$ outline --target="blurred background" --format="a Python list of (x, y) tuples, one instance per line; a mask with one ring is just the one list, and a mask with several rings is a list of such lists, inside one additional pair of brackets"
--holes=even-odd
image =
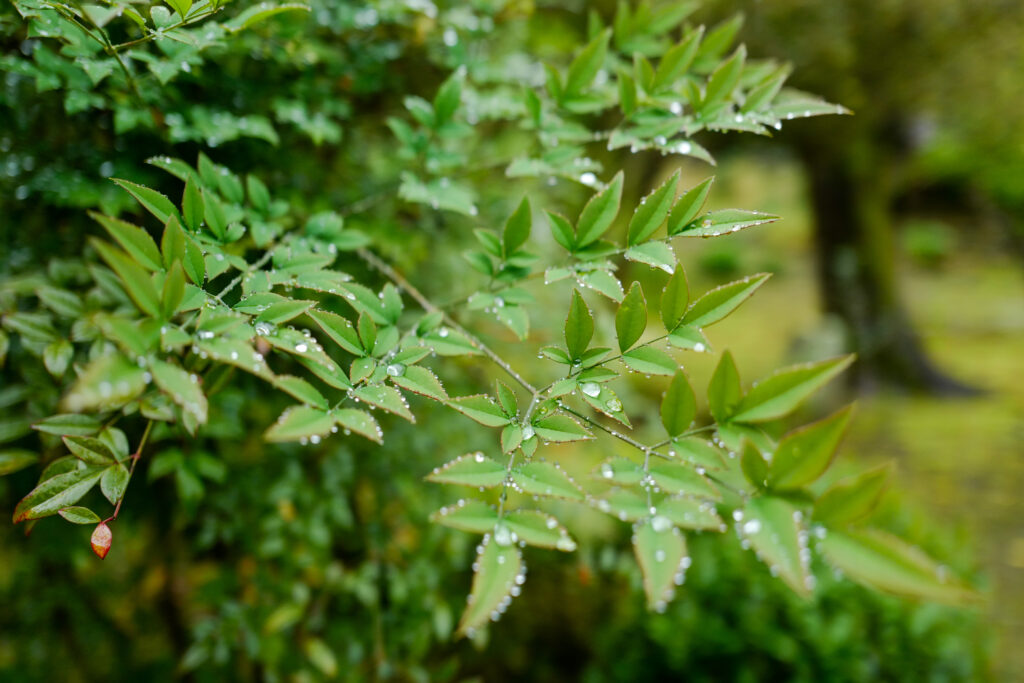
[[(422, 484), (421, 476), (459, 452), (490, 445), (490, 436), (455, 414), (421, 402), (414, 406), (428, 430), (392, 424), (385, 449), (337, 439), (304, 449), (262, 444), (259, 435), (281, 410), (281, 396), (252, 401), (257, 385), (240, 383), (216, 395), (210, 410), (219, 416), (200, 440), (163, 449), (129, 491), (115, 549), (103, 564), (91, 556), (83, 529), (45, 521), (29, 536), (0, 523), (0, 681), (186, 680), (861, 681), (1024, 681), (1024, 432), (1024, 40), (1024, 5), (1014, 0), (775, 0), (705, 3), (692, 18), (711, 25), (742, 12), (740, 39), (756, 54), (794, 63), (792, 84), (850, 108), (855, 115), (792, 122), (771, 140), (735, 135), (702, 138), (719, 165), (683, 162), (685, 187), (715, 173), (714, 208), (734, 206), (778, 213), (783, 221), (721, 240), (691, 240), (676, 250), (696, 291), (760, 270), (776, 273), (753, 302), (713, 331), (715, 348), (733, 350), (748, 381), (782, 364), (856, 349), (860, 359), (848, 381), (802, 415), (811, 419), (842, 400), (858, 399), (856, 417), (833, 478), (858, 465), (895, 461), (896, 483), (875, 521), (916, 542), (981, 588), (984, 603), (971, 609), (919, 604), (872, 593), (819, 571), (820, 589), (812, 602), (799, 601), (734, 542), (696, 537), (686, 587), (664, 615), (645, 612), (626, 526), (568, 506), (558, 514), (582, 541), (578, 554), (528, 553), (529, 585), (497, 627), (473, 642), (450, 640), (467, 589), (474, 538), (426, 524), (426, 516), (457, 494)], [(440, 21), (421, 14), (403, 30), (368, 23), (364, 4), (314, 0), (312, 18), (243, 38), (216, 60), (170, 87), (169, 135), (72, 111), (28, 66), (41, 59), (10, 8), (0, 9), (3, 85), (0, 101), (0, 274), (7, 277), (58, 256), (72, 257), (92, 229), (84, 208), (129, 209), (105, 175), (162, 182), (142, 161), (165, 152), (191, 160), (204, 147), (218, 163), (252, 171), (305, 212), (346, 207), (376, 188), (351, 168), (388, 169), (381, 117), (398, 109), (396, 93), (432, 94), (445, 72), (441, 21), (461, 7), (444, 5)], [(436, 292), (464, 291), (460, 235), (440, 218), (393, 210), (349, 216), (416, 280), (434, 277)], [(508, 35), (541, 58), (584, 41), (588, 9), (611, 21), (613, 2), (468, 4), (522, 27)], [(636, 200), (681, 162), (643, 153), (630, 163)], [(14, 402), (51, 400), (57, 388), (40, 374), (37, 397), (3, 395), (3, 438), (29, 438)], [(270, 111), (276, 141), (235, 130), (218, 110)], [(9, 511), (33, 482), (31, 471), (0, 479), (0, 509)], [(606, 454), (565, 448), (567, 467), (582, 476)], [(705, 386), (715, 359), (696, 357), (686, 365), (695, 386)], [(585, 197), (580, 187), (548, 189), (552, 202)], [(485, 378), (468, 371), (465, 387), (452, 378), (451, 393), (467, 393)], [(661, 281), (638, 268), (625, 274), (652, 291)], [(536, 349), (508, 343), (505, 351), (529, 361)], [(370, 3), (386, 17), (389, 3)]]

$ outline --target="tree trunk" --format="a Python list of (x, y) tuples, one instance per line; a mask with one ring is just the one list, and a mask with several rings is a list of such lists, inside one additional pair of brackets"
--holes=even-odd
[(819, 146), (812, 144), (799, 145), (799, 151), (808, 174), (814, 215), (819, 284), (824, 312), (838, 317), (845, 325), (849, 347), (859, 355), (853, 378), (863, 390), (885, 385), (944, 395), (968, 394), (975, 391), (939, 371), (928, 358), (898, 295), (897, 268), (891, 221), (889, 181), (885, 174), (891, 166), (863, 153), (873, 145)]

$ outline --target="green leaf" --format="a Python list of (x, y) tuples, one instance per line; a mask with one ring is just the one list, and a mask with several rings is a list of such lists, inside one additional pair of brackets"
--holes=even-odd
[(707, 470), (721, 470), (725, 465), (721, 452), (714, 446), (703, 439), (696, 437), (684, 437), (672, 441), (671, 448), (675, 455), (697, 467), (701, 467)]
[(694, 421), (696, 414), (696, 397), (685, 374), (681, 371), (677, 371), (664, 396), (661, 405), (661, 420), (670, 437), (674, 437), (688, 430)]
[(22, 449), (8, 449), (4, 450), (0, 450), (0, 477), (20, 470), (39, 461), (40, 457), (38, 454)]
[(164, 269), (159, 250), (148, 232), (139, 227), (118, 219), (94, 212), (90, 212), (90, 216), (100, 223), (106, 230), (136, 262), (151, 271), (158, 271)]
[(611, 225), (619, 211), (623, 185), (623, 174), (620, 170), (606, 188), (594, 195), (586, 204), (579, 217), (576, 228), (576, 237), (575, 248), (582, 248), (598, 240), (607, 230)]
[(532, 425), (537, 436), (551, 442), (566, 442), (589, 439), (593, 436), (576, 421), (568, 416), (556, 414), (536, 419)]
[(429, 369), (417, 366), (411, 366), (406, 368), (401, 375), (389, 377), (393, 383), (408, 391), (419, 394), (438, 401), (448, 401), (448, 395), (437, 377)]
[(120, 501), (124, 494), (129, 483), (130, 475), (128, 468), (124, 464), (118, 463), (107, 468), (102, 477), (100, 483), (100, 487), (104, 496), (111, 504), (115, 505)]
[(830, 526), (840, 526), (860, 521), (870, 515), (877, 507), (880, 500), (888, 485), (891, 466), (887, 464), (872, 469), (857, 476), (840, 481), (825, 491), (816, 502), (813, 513), (814, 519)]
[(636, 209), (628, 227), (627, 244), (633, 246), (644, 241), (665, 221), (673, 202), (681, 171), (677, 170), (668, 180), (642, 200)]
[(595, 472), (593, 477), (624, 485), (633, 485), (641, 483), (646, 476), (641, 466), (626, 458), (616, 457), (602, 462)]
[(165, 320), (173, 317), (179, 310), (185, 295), (185, 276), (184, 271), (180, 263), (175, 263), (170, 269), (165, 277), (161, 295), (161, 309)]
[(518, 250), (528, 239), (531, 231), (532, 215), (531, 208), (527, 197), (524, 197), (515, 211), (508, 219), (505, 224), (502, 237), (502, 256), (506, 259)]
[(255, 318), (255, 322), (265, 322), (274, 325), (282, 324), (299, 316), (307, 312), (316, 302), (308, 300), (283, 300), (277, 301), (268, 305), (260, 306), (262, 310)]
[(646, 328), (647, 320), (647, 305), (639, 282), (634, 282), (617, 310), (615, 324), (620, 351), (624, 352), (639, 340)]
[(508, 424), (510, 420), (496, 403), (490, 397), (483, 394), (449, 399), (448, 405), (481, 424), (491, 427), (499, 427)]
[(735, 310), (759, 288), (771, 275), (767, 273), (760, 273), (718, 287), (708, 291), (691, 305), (682, 318), (681, 323), (687, 325), (700, 328), (722, 320)]
[(48, 372), (55, 378), (61, 378), (65, 373), (74, 355), (74, 347), (69, 341), (62, 339), (47, 345), (43, 352), (43, 356), (44, 364)]
[(268, 2), (261, 2), (247, 8), (231, 19), (223, 24), (224, 28), (233, 33), (246, 29), (277, 14), (290, 11), (310, 11), (309, 6), (299, 3), (287, 3), (275, 4)]
[(198, 233), (201, 229), (206, 211), (203, 195), (200, 190), (197, 179), (193, 176), (189, 176), (186, 180), (182, 201), (182, 213), (185, 221), (185, 225), (194, 233)]
[(851, 579), (882, 591), (928, 600), (959, 604), (976, 601), (976, 595), (960, 582), (947, 576), (947, 570), (919, 550), (895, 537), (880, 531), (840, 532), (830, 530), (818, 546), (828, 561)]
[(189, 373), (177, 366), (157, 359), (152, 359), (149, 365), (153, 378), (158, 387), (166, 394), (188, 414), (192, 416), (200, 424), (205, 424), (207, 417), (207, 400), (200, 387), (197, 377)]
[(123, 252), (97, 239), (90, 239), (90, 244), (95, 248), (106, 263), (115, 271), (122, 283), (125, 291), (141, 311), (156, 318), (160, 313), (159, 297), (156, 290), (146, 271), (132, 260)]
[(43, 481), (17, 504), (13, 517), (14, 524), (55, 514), (62, 508), (71, 506), (83, 497), (101, 479), (105, 468), (84, 466), (48, 478)]
[(576, 246), (576, 238), (571, 223), (564, 217), (550, 211), (546, 211), (549, 221), (552, 234), (557, 243), (570, 252), (575, 250)]
[(568, 315), (564, 327), (564, 334), (567, 350), (570, 358), (574, 360), (582, 357), (592, 339), (594, 328), (594, 322), (593, 317), (585, 301), (578, 290), (574, 289)]
[(499, 615), (499, 606), (509, 599), (513, 589), (522, 582), (522, 557), (518, 548), (511, 544), (502, 547), (490, 535), (486, 535), (481, 546), (481, 550), (474, 564), (476, 568), (467, 607), (461, 618), (458, 630), (459, 635), (466, 635)]
[(513, 418), (517, 414), (518, 408), (518, 402), (515, 393), (501, 381), (496, 381), (496, 392), (500, 404), (505, 415)]
[(383, 440), (383, 432), (374, 418), (368, 413), (364, 411), (353, 409), (342, 409), (334, 411), (334, 415), (337, 422), (346, 432), (351, 431), (357, 433), (366, 438), (381, 444)]
[(443, 326), (435, 330), (427, 333), (422, 336), (423, 341), (430, 345), (438, 355), (445, 356), (478, 355), (481, 353), (467, 337), (458, 331)]
[(594, 290), (606, 297), (616, 302), (622, 302), (625, 293), (620, 282), (609, 270), (600, 269), (584, 273), (579, 276), (579, 282), (584, 286)]
[(675, 203), (671, 211), (668, 222), (667, 232), (670, 236), (678, 234), (691, 223), (703, 207), (715, 178), (711, 176), (684, 193)]
[(713, 504), (681, 496), (677, 496), (660, 501), (657, 505), (657, 514), (665, 517), (678, 527), (691, 530), (699, 530), (724, 531), (725, 527), (723, 521), (718, 515)]
[(668, 342), (673, 346), (677, 348), (691, 350), (702, 353), (711, 351), (711, 345), (703, 331), (695, 327), (684, 325), (678, 325), (668, 336)]
[(665, 352), (650, 346), (641, 346), (622, 354), (622, 359), (629, 368), (637, 372), (650, 375), (672, 376), (678, 371), (678, 365), (674, 359)]
[(560, 550), (564, 552), (570, 552), (576, 549), (576, 543), (571, 537), (565, 527), (560, 524), (556, 518), (538, 510), (516, 510), (507, 513), (503, 521), (504, 526), (515, 535), (515, 539), (533, 546)]
[(66, 520), (74, 524), (85, 525), (100, 523), (101, 519), (97, 514), (88, 508), (75, 506), (70, 506), (58, 510), (58, 514)]
[(701, 26), (688, 32), (681, 43), (674, 46), (665, 52), (660, 61), (651, 88), (656, 91), (673, 84), (687, 71), (697, 53), (705, 28)]
[(708, 387), (708, 401), (711, 414), (718, 423), (728, 422), (733, 415), (743, 395), (738, 372), (731, 354), (727, 349), (723, 354), (713, 374)]
[(675, 271), (677, 261), (674, 253), (669, 245), (661, 241), (652, 241), (636, 245), (628, 249), (623, 256), (628, 260), (643, 263), (671, 274)]
[(356, 331), (349, 320), (333, 313), (313, 309), (307, 311), (307, 315), (316, 322), (327, 335), (344, 350), (361, 357), (365, 353)]
[(596, 36), (574, 59), (569, 67), (561, 99), (566, 100), (578, 95), (590, 85), (603, 65), (606, 58), (608, 45), (611, 34), (610, 29), (606, 29)]
[(658, 458), (652, 458), (648, 467), (650, 475), (662, 490), (671, 494), (683, 494), (703, 499), (716, 501), (721, 500), (721, 494), (713, 484), (703, 476), (697, 473), (695, 469), (678, 462), (665, 460)]
[(397, 390), (392, 387), (380, 384), (374, 384), (359, 387), (350, 391), (351, 395), (363, 402), (399, 416), (415, 424), (415, 417), (411, 412), (403, 395)]
[(812, 586), (806, 555), (802, 552), (806, 546), (805, 534), (802, 530), (801, 513), (787, 501), (772, 497), (755, 497), (748, 501), (744, 509), (742, 521), (737, 521), (737, 528), (741, 536), (749, 540), (759, 559), (771, 568), (795, 592), (802, 596), (808, 595)]
[(782, 369), (755, 384), (739, 404), (732, 419), (742, 422), (762, 422), (782, 417), (793, 411), (799, 404), (814, 392), (849, 366), (853, 360), (854, 356), (846, 356), (819, 362), (794, 366)]
[(715, 237), (735, 233), (746, 228), (778, 221), (779, 217), (774, 215), (755, 211), (736, 209), (724, 209), (707, 213), (700, 219), (691, 223), (679, 226), (678, 234), (684, 237)]
[(164, 195), (153, 189), (121, 179), (111, 179), (118, 185), (127, 191), (151, 213), (157, 218), (161, 225), (165, 225), (170, 217), (177, 216), (177, 211), (173, 203)]
[(465, 68), (459, 68), (448, 77), (440, 87), (436, 95), (433, 103), (435, 126), (440, 127), (450, 121), (457, 110), (460, 103), (463, 84), (465, 77)]
[(686, 312), (689, 301), (689, 293), (687, 279), (683, 270), (680, 266), (669, 279), (662, 293), (661, 300), (660, 313), (667, 332), (672, 332), (677, 328)]
[(327, 400), (307, 381), (298, 377), (287, 375), (278, 375), (273, 378), (273, 385), (307, 405), (323, 410), (328, 408)]
[(674, 597), (675, 585), (682, 583), (682, 577), (688, 565), (688, 559), (685, 540), (680, 531), (665, 518), (656, 517), (652, 520), (644, 523), (636, 528), (633, 538), (634, 551), (643, 576), (643, 581), (649, 609), (664, 610), (667, 603)]
[(533, 461), (518, 466), (513, 469), (511, 475), (514, 482), (521, 491), (528, 495), (555, 497), (573, 500), (582, 500), (586, 497), (577, 484), (557, 465), (549, 462)]
[(227, 215), (224, 206), (217, 197), (211, 190), (207, 189), (202, 192), (202, 198), (203, 214), (207, 226), (212, 234), (219, 240), (224, 240), (228, 230)]
[(506, 471), (503, 465), (487, 457), (481, 452), (476, 452), (463, 455), (434, 470), (426, 479), (432, 482), (454, 484), (476, 487), (493, 487), (501, 485), (504, 480)]
[(64, 443), (74, 456), (88, 465), (107, 466), (116, 463), (115, 455), (105, 443), (96, 438), (88, 437), (63, 437)]
[(502, 451), (504, 453), (510, 453), (521, 445), (523, 440), (524, 432), (523, 428), (518, 424), (512, 423), (505, 426), (502, 431), (500, 439)]
[(852, 407), (846, 407), (829, 417), (789, 433), (779, 443), (772, 458), (768, 480), (771, 487), (778, 489), (797, 489), (812, 483), (826, 471), (830, 464), (849, 423)]
[(742, 44), (730, 58), (718, 66), (707, 81), (702, 104), (702, 110), (706, 110), (720, 102), (728, 100), (739, 83), (746, 57), (746, 48)]
[(72, 318), (77, 318), (82, 316), (84, 312), (84, 304), (79, 296), (67, 290), (44, 285), (37, 288), (36, 293), (41, 303), (60, 316)]
[(117, 408), (138, 397), (146, 388), (145, 371), (118, 354), (112, 354), (96, 358), (87, 365), (62, 401), (62, 409), (72, 412), (87, 411), (101, 412)]
[(461, 500), (457, 504), (445, 507), (431, 515), (431, 521), (453, 528), (473, 533), (487, 533), (493, 530), (498, 520), (498, 514), (494, 507), (478, 500)]
[(302, 405), (291, 407), (285, 410), (274, 424), (263, 434), (266, 440), (272, 442), (280, 442), (314, 440), (314, 444), (325, 436), (330, 435), (335, 424), (335, 417), (327, 411), (309, 406)]

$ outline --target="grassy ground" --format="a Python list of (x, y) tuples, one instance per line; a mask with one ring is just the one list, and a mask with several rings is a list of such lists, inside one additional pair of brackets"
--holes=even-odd
[[(1024, 651), (1014, 645), (1024, 637), (1024, 506), (1024, 274), (1019, 262), (984, 245), (966, 244), (962, 232), (952, 258), (936, 270), (916, 266), (907, 258), (901, 258), (904, 298), (930, 353), (944, 370), (987, 393), (975, 398), (953, 400), (894, 394), (861, 397), (856, 418), (841, 459), (871, 463), (895, 460), (897, 487), (942, 525), (966, 542), (961, 554), (975, 553), (987, 577), (987, 604), (997, 635), (997, 667), (1008, 680), (1024, 680)], [(741, 273), (763, 268), (779, 273), (757, 294), (758, 301), (713, 330), (712, 342), (733, 350), (748, 382), (777, 364), (804, 355), (823, 357), (835, 343), (834, 329), (818, 312), (809, 243), (809, 226), (798, 173), (791, 167), (746, 160), (724, 163), (719, 169), (719, 184), (729, 204), (781, 213), (787, 219), (756, 234), (736, 236), (735, 254), (710, 240), (679, 251), (693, 280), (711, 282), (710, 272), (737, 257)], [(710, 375), (710, 364), (687, 366), (698, 384)]]

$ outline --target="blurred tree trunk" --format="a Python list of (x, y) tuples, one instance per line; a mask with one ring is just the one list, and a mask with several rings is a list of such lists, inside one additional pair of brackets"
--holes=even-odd
[(884, 384), (948, 395), (968, 393), (972, 390), (938, 370), (928, 357), (899, 296), (898, 275), (891, 210), (893, 161), (878, 159), (873, 150), (885, 148), (885, 143), (877, 140), (859, 145), (853, 139), (844, 145), (822, 145), (818, 137), (798, 138), (796, 148), (807, 173), (813, 211), (819, 285), (823, 310), (844, 321), (849, 345), (859, 356), (855, 378), (862, 388), (872, 388)]

